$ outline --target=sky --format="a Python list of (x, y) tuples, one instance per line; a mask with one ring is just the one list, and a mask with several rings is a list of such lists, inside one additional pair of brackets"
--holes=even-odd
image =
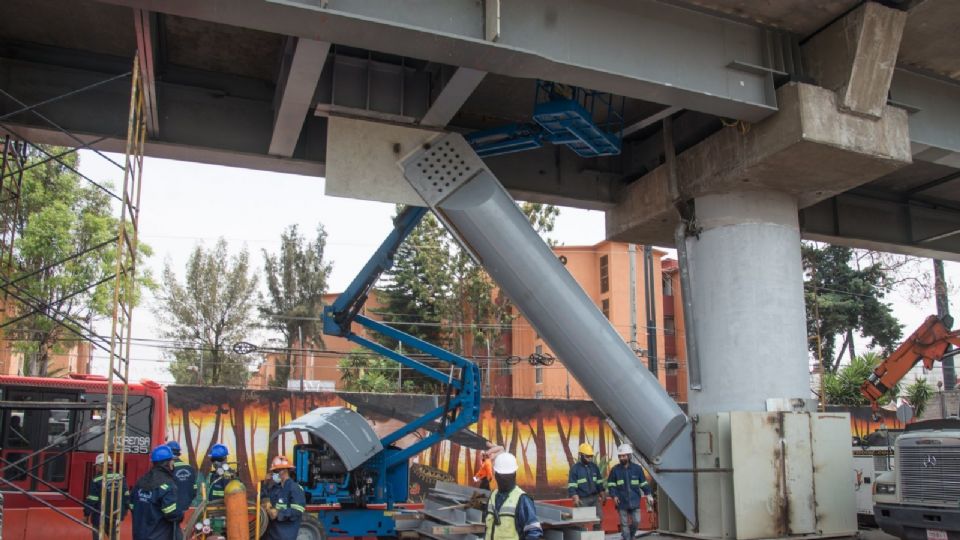
[[(277, 252), (281, 234), (290, 224), (297, 224), (306, 238), (315, 237), (316, 228), (321, 222), (328, 233), (327, 258), (334, 263), (328, 290), (338, 293), (346, 287), (391, 229), (392, 204), (325, 196), (323, 178), (301, 176), (151, 158), (145, 158), (141, 204), (140, 240), (152, 246), (154, 254), (144, 264), (158, 281), (167, 262), (182, 277), (188, 256), (198, 243), (209, 248), (221, 237), (227, 240), (232, 254), (244, 248), (250, 251), (251, 268), (259, 270), (262, 289), (263, 250)], [(552, 238), (565, 245), (591, 245), (604, 240), (604, 215), (601, 211), (561, 208)], [(163, 383), (173, 383), (162, 348), (139, 345), (132, 350), (131, 379), (149, 378)], [(936, 311), (932, 300), (916, 303), (910, 301), (908, 291), (904, 288), (887, 296), (907, 335), (928, 315)], [(109, 181), (118, 187), (122, 182), (122, 170), (91, 151), (80, 151), (80, 171), (95, 181)], [(134, 313), (133, 338), (160, 339), (159, 328), (153, 313), (156, 301), (150, 295)], [(960, 281), (960, 265), (947, 262), (948, 282)], [(106, 359), (95, 351), (94, 373), (106, 373)], [(248, 342), (264, 344), (272, 336), (262, 333), (250, 335)], [(109, 333), (109, 326), (102, 323), (97, 327), (100, 333)], [(933, 264), (923, 260), (920, 268), (931, 268)], [(860, 339), (857, 352), (865, 349), (866, 343)], [(122, 162), (122, 156), (110, 155), (116, 162)]]

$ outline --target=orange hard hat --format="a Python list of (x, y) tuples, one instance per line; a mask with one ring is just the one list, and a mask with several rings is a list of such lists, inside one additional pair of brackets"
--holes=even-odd
[(277, 455), (273, 460), (270, 469), (272, 471), (283, 469), (290, 469), (295, 468), (290, 463), (286, 457), (282, 455)]

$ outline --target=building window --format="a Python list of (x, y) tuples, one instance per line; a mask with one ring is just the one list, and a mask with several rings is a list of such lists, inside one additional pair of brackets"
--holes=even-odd
[(674, 317), (670, 316), (666, 316), (668, 317), (664, 317), (664, 335), (675, 335), (675, 322)]
[(539, 365), (535, 367), (535, 383), (538, 384), (542, 384), (543, 382), (543, 367)]
[(600, 292), (605, 293), (609, 291), (609, 274), (608, 255), (600, 256)]
[(674, 292), (673, 291), (673, 282), (672, 275), (668, 274), (664, 274), (662, 279), (663, 283), (662, 287), (664, 296), (673, 296)]
[(538, 399), (542, 399), (543, 397), (543, 392), (539, 390), (537, 390), (535, 394), (535, 398)]
[(601, 301), (601, 309), (604, 316), (609, 320), (610, 316), (610, 310), (609, 299), (605, 299)]
[(538, 355), (542, 355), (543, 353), (543, 349), (542, 344), (538, 344), (535, 348), (535, 353)]

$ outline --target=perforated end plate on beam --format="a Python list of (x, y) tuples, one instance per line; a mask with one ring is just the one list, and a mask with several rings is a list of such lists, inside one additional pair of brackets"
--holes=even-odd
[(486, 170), (486, 166), (461, 135), (450, 133), (428, 144), (403, 161), (402, 166), (404, 175), (426, 204), (432, 208), (434, 207), (481, 171)]

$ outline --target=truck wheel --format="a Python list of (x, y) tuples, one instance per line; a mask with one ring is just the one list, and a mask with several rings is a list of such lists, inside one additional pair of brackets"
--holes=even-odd
[(323, 526), (314, 516), (304, 515), (301, 521), (301, 524), (296, 537), (297, 540), (326, 540), (326, 535)]

